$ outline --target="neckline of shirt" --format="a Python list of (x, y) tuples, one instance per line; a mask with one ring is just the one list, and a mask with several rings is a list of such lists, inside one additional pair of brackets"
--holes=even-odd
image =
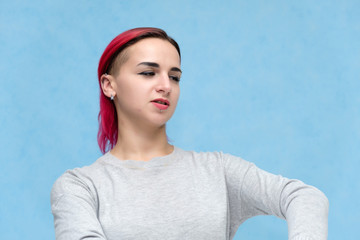
[(147, 161), (131, 160), (133, 159), (123, 160), (119, 159), (115, 156), (109, 152), (105, 153), (102, 158), (103, 162), (108, 163), (112, 165), (124, 167), (135, 168), (147, 168), (154, 167), (171, 165), (178, 159), (177, 157), (181, 149), (180, 149), (175, 146), (174, 147), (173, 151), (169, 154), (163, 156), (155, 157)]

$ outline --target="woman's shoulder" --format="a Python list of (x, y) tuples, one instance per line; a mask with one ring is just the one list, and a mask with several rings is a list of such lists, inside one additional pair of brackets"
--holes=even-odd
[(216, 164), (220, 164), (224, 166), (224, 167), (228, 167), (230, 165), (234, 166), (237, 165), (245, 165), (247, 166), (251, 164), (251, 163), (238, 156), (220, 151), (203, 151), (189, 150), (185, 150), (178, 148), (179, 155), (193, 160), (197, 162), (202, 162), (206, 164), (212, 163)]
[(58, 179), (58, 181), (69, 179), (74, 179), (78, 178), (80, 179), (89, 177), (89, 176), (98, 174), (102, 169), (104, 162), (108, 157), (108, 153), (106, 153), (98, 158), (97, 160), (90, 164), (84, 166), (66, 170)]
[(52, 197), (56, 198), (57, 197), (66, 194), (76, 194), (82, 191), (79, 190), (84, 190), (91, 191), (94, 184), (95, 179), (99, 177), (104, 171), (103, 163), (107, 156), (105, 154), (97, 159), (96, 161), (89, 165), (84, 166), (66, 170), (55, 182), (52, 187), (51, 193)]

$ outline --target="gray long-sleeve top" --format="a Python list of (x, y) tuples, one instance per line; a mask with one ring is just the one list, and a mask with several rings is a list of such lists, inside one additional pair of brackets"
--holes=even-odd
[(149, 161), (119, 160), (108, 152), (91, 165), (67, 171), (54, 184), (51, 194), (51, 204), (54, 217), (56, 240), (89, 239), (125, 240), (144, 239), (165, 239), (169, 240), (186, 239), (193, 240), (208, 239), (233, 239), (239, 225), (249, 218), (258, 215), (274, 215), (287, 220), (290, 240), (327, 239), (328, 200), (321, 191), (298, 180), (292, 180), (263, 171), (251, 163), (232, 155), (215, 152), (198, 153), (193, 151), (185, 151), (176, 147), (171, 154), (154, 158)]

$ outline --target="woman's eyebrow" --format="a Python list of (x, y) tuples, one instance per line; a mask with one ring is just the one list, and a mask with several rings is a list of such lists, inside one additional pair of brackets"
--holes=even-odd
[[(142, 62), (136, 65), (138, 66), (143, 65), (153, 67), (159, 68), (160, 67), (158, 63), (152, 62)], [(176, 71), (182, 73), (181, 69), (180, 69), (176, 67), (173, 67), (169, 70), (174, 71)]]
[(142, 65), (154, 67), (159, 68), (160, 67), (159, 64), (158, 64), (154, 62), (142, 62), (140, 63), (136, 66)]
[(174, 71), (176, 71), (182, 73), (181, 69), (177, 68), (178, 67), (174, 67), (169, 70)]

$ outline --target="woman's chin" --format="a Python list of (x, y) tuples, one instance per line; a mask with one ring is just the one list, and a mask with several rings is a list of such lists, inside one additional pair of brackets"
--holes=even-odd
[(154, 121), (151, 123), (154, 127), (159, 128), (165, 127), (168, 120), (164, 121)]
[(150, 116), (149, 120), (155, 125), (159, 126), (163, 126), (164, 125), (171, 119), (172, 115), (172, 114), (166, 112), (162, 112), (164, 113), (157, 114)]

